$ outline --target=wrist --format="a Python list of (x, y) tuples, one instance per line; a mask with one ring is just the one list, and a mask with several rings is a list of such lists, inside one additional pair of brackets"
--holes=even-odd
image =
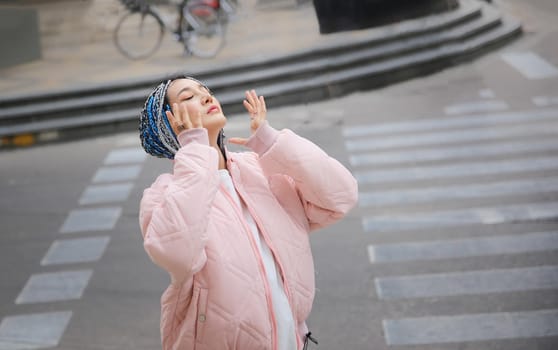
[(179, 143), (182, 147), (190, 143), (194, 143), (209, 144), (209, 138), (208, 133), (206, 129), (201, 127), (197, 127), (195, 128), (185, 129), (177, 135), (177, 139)]
[(270, 126), (268, 122), (264, 121), (246, 142), (246, 146), (250, 148), (255, 152), (261, 155), (268, 151), (275, 142), (279, 134), (277, 130)]

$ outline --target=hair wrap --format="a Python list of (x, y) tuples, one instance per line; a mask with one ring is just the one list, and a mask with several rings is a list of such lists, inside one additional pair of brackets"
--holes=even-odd
[(157, 157), (162, 158), (174, 159), (175, 154), (179, 148), (179, 144), (177, 138), (170, 125), (165, 113), (166, 96), (167, 90), (172, 80), (169, 80), (158, 85), (148, 97), (144, 106), (140, 114), (140, 123), (139, 127), (141, 144), (145, 151), (150, 154)]
[[(139, 133), (142, 146), (147, 153), (160, 158), (164, 158), (173, 159), (180, 146), (180, 145), (167, 117), (165, 111), (170, 109), (166, 96), (169, 85), (175, 80), (167, 80), (156, 87), (147, 98), (143, 108), (140, 113)], [(221, 129), (218, 139), (218, 144), (226, 160), (226, 154), (224, 146), (224, 133)], [(211, 93), (211, 90), (197, 79), (186, 76), (177, 79), (190, 79), (200, 84)]]

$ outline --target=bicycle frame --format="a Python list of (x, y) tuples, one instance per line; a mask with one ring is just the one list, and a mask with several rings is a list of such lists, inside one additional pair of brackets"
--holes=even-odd
[[(156, 51), (160, 44), (165, 32), (169, 31), (174, 34), (174, 38), (183, 44), (186, 53), (205, 58), (213, 57), (224, 46), (226, 26), (231, 14), (235, 12), (235, 6), (228, 0), (184, 0), (180, 4), (167, 3), (178, 11), (178, 17), (176, 22), (172, 23), (166, 10), (161, 12), (158, 6), (148, 3), (147, 0), (120, 0), (128, 10), (128, 14), (124, 15), (118, 23), (113, 35), (116, 46), (127, 57), (133, 59), (140, 59), (148, 57)], [(133, 44), (128, 45), (127, 42), (134, 43), (124, 36), (120, 36), (120, 28), (127, 28), (126, 24), (134, 22), (125, 22), (131, 14), (136, 14), (136, 23), (139, 22), (140, 39), (134, 38), (135, 42), (141, 43), (144, 23), (155, 20), (160, 28), (160, 33), (153, 46), (153, 50), (141, 50), (141, 45)], [(149, 35), (154, 35), (152, 25), (148, 31)]]

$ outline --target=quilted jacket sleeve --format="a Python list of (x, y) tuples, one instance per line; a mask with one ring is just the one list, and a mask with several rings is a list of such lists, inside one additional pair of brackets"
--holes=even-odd
[(142, 233), (144, 237), (144, 247), (151, 259), (170, 274), (173, 284), (181, 283), (203, 267), (207, 259), (204, 248), (207, 239), (206, 232), (209, 212), (219, 185), (218, 170), (218, 155), (216, 150), (209, 146), (207, 130), (199, 128), (186, 131), (179, 135), (179, 140), (182, 146), (176, 154), (173, 169), (173, 174), (164, 174), (159, 177), (150, 188), (145, 190), (140, 205), (140, 213), (139, 217)]
[(344, 166), (336, 160), (330, 157), (321, 149), (317, 145), (287, 129), (278, 131), (265, 122), (258, 129), (248, 140), (247, 145), (259, 155), (259, 161), (266, 175), (283, 174), (289, 177), (294, 183), (304, 206), (311, 229), (317, 229), (328, 225), (342, 218), (356, 203), (358, 195), (358, 188), (356, 180)]

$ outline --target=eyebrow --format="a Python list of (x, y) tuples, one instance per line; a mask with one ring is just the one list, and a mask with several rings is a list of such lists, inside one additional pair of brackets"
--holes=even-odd
[[(186, 87), (182, 89), (176, 94), (176, 97), (178, 97), (184, 92), (190, 90), (191, 92), (192, 88), (190, 87)], [(198, 87), (209, 91), (208, 88), (207, 88), (203, 85), (202, 84), (198, 84)]]

